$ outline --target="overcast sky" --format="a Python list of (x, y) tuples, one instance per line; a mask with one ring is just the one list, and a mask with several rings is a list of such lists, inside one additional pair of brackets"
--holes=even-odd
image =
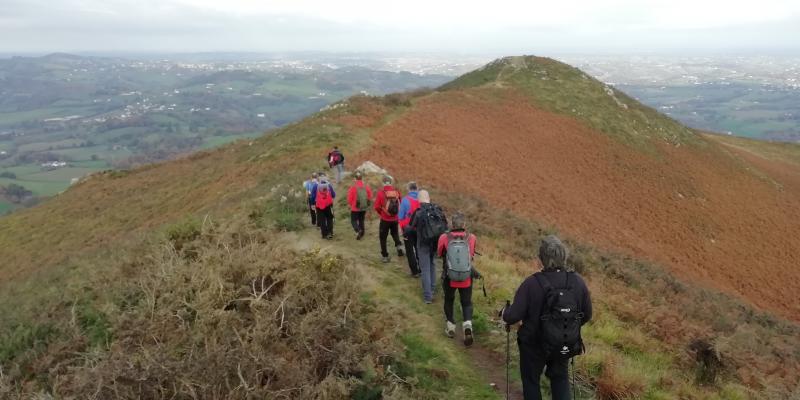
[(0, 53), (83, 52), (164, 52), (267, 51), (445, 52), (479, 54), (508, 54), (574, 52), (694, 52), (699, 51), (798, 52), (800, 48), (800, 0), (733, 1), (729, 0), (576, 0), (534, 1), (493, 0), (477, 2), (465, 0), (406, 0), (400, 1), (322, 0), (0, 0)]

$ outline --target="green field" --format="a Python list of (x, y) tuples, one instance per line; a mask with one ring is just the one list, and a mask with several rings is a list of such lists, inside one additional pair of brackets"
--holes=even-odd
[(754, 138), (793, 141), (800, 139), (800, 116), (797, 112), (797, 105), (800, 100), (800, 92), (776, 87), (758, 85), (750, 83), (736, 83), (729, 85), (657, 86), (619, 85), (620, 89), (691, 127), (723, 133), (731, 132), (735, 135)]
[(56, 149), (69, 148), (81, 145), (85, 141), (80, 139), (67, 139), (63, 140), (50, 142), (39, 142), (24, 144), (21, 145), (16, 149), (20, 152), (36, 152), (52, 150)]
[(61, 192), (70, 186), (69, 180), (64, 181), (42, 180), (31, 180), (20, 177), (16, 179), (0, 178), (0, 185), (6, 186), (12, 183), (20, 185), (33, 192), (34, 196), (43, 196), (45, 197), (52, 196)]
[(0, 216), (5, 214), (10, 211), (14, 209), (14, 205), (5, 200), (0, 199)]

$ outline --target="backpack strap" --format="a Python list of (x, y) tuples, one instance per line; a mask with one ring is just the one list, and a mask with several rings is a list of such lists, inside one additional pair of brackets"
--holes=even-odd
[(546, 294), (552, 290), (554, 289), (554, 288), (548, 279), (546, 278), (542, 272), (538, 272), (534, 274), (534, 276), (537, 281), (544, 290)]
[(548, 279), (544, 276), (543, 272), (538, 272), (534, 274), (535, 278), (544, 291), (544, 301), (541, 308), (540, 313), (540, 320), (545, 320), (549, 319), (549, 315), (542, 311), (549, 309), (550, 305), (550, 298), (549, 293), (553, 291), (554, 288)]

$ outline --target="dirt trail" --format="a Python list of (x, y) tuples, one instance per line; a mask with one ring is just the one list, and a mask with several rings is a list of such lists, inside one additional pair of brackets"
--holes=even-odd
[[(377, 230), (377, 220), (367, 221), (367, 237), (357, 243), (351, 235), (351, 229), (348, 222), (344, 221), (344, 212), (340, 212), (336, 225), (337, 236), (332, 242), (320, 239), (318, 231), (310, 227), (298, 233), (286, 233), (283, 238), (291, 248), (300, 251), (307, 251), (317, 248), (323, 253), (336, 254), (351, 262), (364, 280), (364, 290), (380, 293), (387, 297), (393, 297), (393, 291), (409, 294), (416, 294), (420, 292), (419, 281), (409, 277), (405, 258), (393, 257), (392, 262), (388, 264), (379, 263), (378, 244), (375, 234)], [(437, 299), (431, 307), (423, 304), (421, 296), (412, 296), (414, 303), (407, 306), (410, 311), (406, 313), (409, 320), (404, 329), (415, 329), (427, 339), (434, 339), (450, 347), (451, 351), (463, 352), (468, 355), (473, 369), (483, 378), (487, 386), (493, 384), (499, 398), (505, 398), (506, 388), (505, 356), (482, 346), (477, 342), (469, 349), (463, 347), (460, 334), (453, 341), (445, 339), (442, 331), (441, 298)], [(512, 381), (510, 399), (523, 400), (521, 388)], [(397, 287), (387, 288), (383, 282), (390, 281)]]

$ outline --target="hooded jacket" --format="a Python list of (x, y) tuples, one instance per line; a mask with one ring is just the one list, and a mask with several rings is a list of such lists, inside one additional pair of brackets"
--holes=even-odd
[(411, 191), (403, 198), (400, 204), (398, 215), (399, 227), (401, 229), (410, 224), (412, 215), (419, 207), (418, 195), (418, 191)]
[(362, 211), (357, 208), (357, 192), (359, 188), (364, 187), (366, 190), (367, 196), (367, 200), (371, 201), (373, 198), (373, 194), (371, 188), (362, 181), (364, 180), (356, 180), (354, 185), (349, 188), (347, 196), (347, 200), (352, 212)]
[(384, 205), (387, 201), (386, 196), (386, 191), (397, 191), (398, 195), (398, 202), (402, 197), (402, 193), (391, 185), (385, 185), (377, 194), (375, 203), (374, 208), (378, 213), (382, 221), (393, 222), (398, 221), (397, 215), (393, 216), (390, 215), (383, 210)]

